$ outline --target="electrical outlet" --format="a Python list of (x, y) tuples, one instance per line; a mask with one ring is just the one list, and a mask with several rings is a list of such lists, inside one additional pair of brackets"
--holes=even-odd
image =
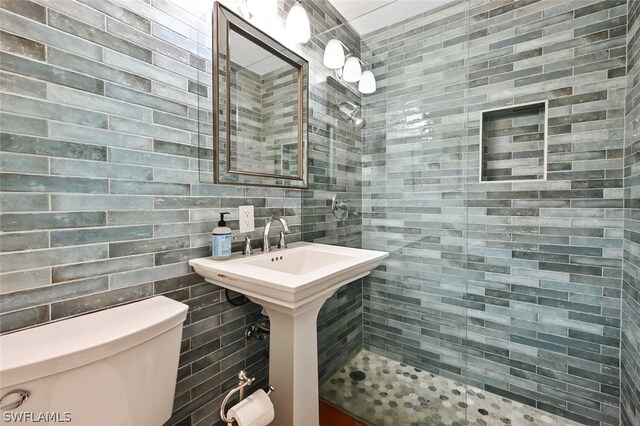
[(254, 214), (254, 205), (248, 205), (246, 206), (239, 206), (239, 229), (240, 233), (244, 233), (251, 232), (255, 230)]

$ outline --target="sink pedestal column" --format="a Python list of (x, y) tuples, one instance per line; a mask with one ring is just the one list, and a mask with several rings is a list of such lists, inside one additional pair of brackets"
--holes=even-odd
[(276, 389), (271, 395), (275, 410), (275, 419), (272, 426), (319, 426), (319, 407), (317, 345), (317, 316), (328, 296), (320, 298), (296, 308), (288, 308), (263, 301), (254, 300), (265, 308), (269, 315), (270, 322), (269, 367), (269, 382)]

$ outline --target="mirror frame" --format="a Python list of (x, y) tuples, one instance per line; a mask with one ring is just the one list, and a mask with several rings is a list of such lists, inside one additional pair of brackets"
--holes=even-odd
[[(213, 78), (214, 172), (214, 183), (219, 184), (271, 187), (282, 187), (304, 189), (308, 187), (308, 99), (309, 95), (308, 84), (309, 66), (308, 61), (292, 51), (223, 5), (216, 1), (213, 10)], [(255, 171), (234, 170), (231, 166), (231, 100), (231, 74), (230, 33), (231, 29), (237, 33), (297, 69), (298, 101), (298, 135), (297, 139), (298, 151), (297, 161), (298, 167), (298, 176), (266, 173)], [(220, 127), (220, 90), (221, 82), (220, 67), (223, 62), (226, 75), (224, 84), (226, 88), (226, 105), (224, 113), (227, 118), (226, 133), (222, 142)], [(222, 180), (226, 174), (259, 177), (267, 179), (274, 179), (274, 183), (234, 182), (226, 182)], [(226, 165), (222, 174), (220, 160), (220, 143), (225, 143)], [(220, 49), (220, 34), (224, 34), (226, 60), (222, 58), (222, 53)], [(287, 185), (287, 181), (296, 182)], [(286, 181), (281, 184), (277, 181)]]

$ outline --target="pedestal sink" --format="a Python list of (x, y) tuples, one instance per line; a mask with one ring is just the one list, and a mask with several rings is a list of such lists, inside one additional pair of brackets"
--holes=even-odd
[(316, 323), (318, 312), (326, 299), (342, 286), (369, 274), (389, 253), (383, 252), (311, 243), (292, 243), (288, 248), (250, 256), (234, 255), (230, 260), (218, 261), (208, 258), (191, 260), (189, 264), (209, 282), (243, 294), (254, 302), (263, 306), (269, 315), (271, 327), (269, 372), (270, 382), (277, 390), (271, 394), (275, 408), (274, 426), (319, 426), (318, 408), (317, 341)]

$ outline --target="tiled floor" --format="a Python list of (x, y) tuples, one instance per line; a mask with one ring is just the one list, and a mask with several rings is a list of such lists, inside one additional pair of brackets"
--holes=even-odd
[[(481, 426), (495, 425), (538, 426), (579, 425), (579, 424), (502, 397), (400, 363), (368, 351), (363, 350), (338, 372), (320, 386), (320, 398), (349, 413), (354, 417), (371, 425), (378, 426), (392, 425), (397, 426), (449, 425), (458, 426), (466, 425)], [(357, 381), (350, 378), (350, 374), (358, 369), (366, 374), (365, 380)]]

